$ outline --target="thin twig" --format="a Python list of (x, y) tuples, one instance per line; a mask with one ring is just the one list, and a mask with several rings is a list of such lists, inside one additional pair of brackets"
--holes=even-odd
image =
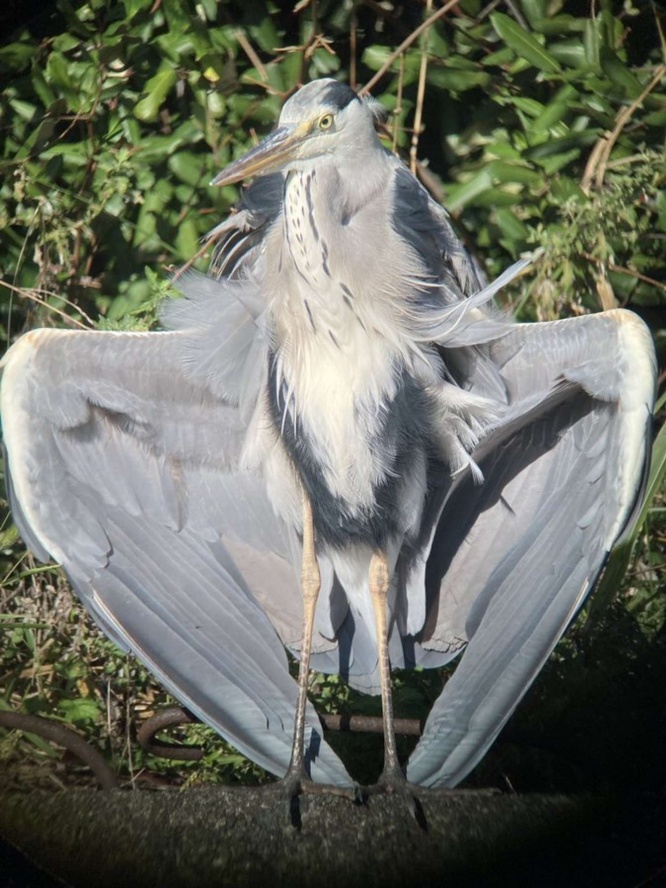
[(354, 7), (350, 19), (350, 33), (349, 40), (350, 52), (349, 75), (349, 84), (352, 89), (356, 89), (357, 65), (357, 26), (356, 7)]
[[(414, 120), (414, 126), (410, 148), (410, 169), (412, 174), (416, 174), (417, 159), (419, 138), (422, 128), (422, 116), (425, 93), (426, 78), (428, 61), (427, 42), (427, 36), (428, 32), (426, 31), (423, 36), (423, 40), (421, 48), (421, 54), (416, 106)], [(428, 18), (432, 8), (432, 0), (426, 0), (426, 14)]]
[(444, 191), (441, 183), (428, 167), (420, 161), (417, 160), (416, 169), (416, 176), (430, 194), (438, 203), (443, 204), (445, 199)]
[(175, 282), (192, 267), (195, 262), (210, 249), (213, 239), (206, 239), (206, 240), (196, 253), (184, 264), (177, 269), (174, 273), (172, 279)]
[(666, 74), (666, 65), (660, 65), (648, 84), (638, 97), (628, 106), (620, 110), (616, 117), (616, 122), (612, 131), (604, 133), (592, 150), (581, 182), (581, 190), (588, 195), (593, 178), (595, 179), (595, 188), (601, 189), (611, 152), (622, 131), (637, 109), (648, 95), (652, 92)]
[(396, 106), (394, 112), (394, 116), (392, 140), (392, 153), (397, 154), (397, 144), (399, 129), (400, 116), (402, 112), (402, 103), (404, 82), (405, 62), (405, 56), (403, 53), (400, 57), (398, 80), (398, 85), (396, 101)]
[(59, 315), (69, 323), (77, 326), (83, 329), (88, 329), (95, 326), (91, 318), (77, 305), (65, 297), (59, 295), (48, 291), (42, 291), (49, 296), (60, 299), (80, 313), (88, 323), (88, 326), (80, 321), (70, 317), (63, 311), (51, 305), (43, 298), (37, 295), (39, 291), (18, 287), (11, 284), (4, 280), (0, 280), (0, 284), (18, 295), (31, 300), (46, 307), (51, 311)]
[[(618, 273), (624, 274), (635, 278), (658, 288), (666, 291), (666, 284), (641, 273), (628, 268), (611, 262), (606, 263), (608, 270)], [(584, 251), (579, 254), (585, 259), (596, 264), (601, 263), (600, 259)]]
[(528, 29), (529, 26), (526, 20), (516, 5), (510, 0), (504, 0), (508, 8), (516, 20), (524, 29)]
[(252, 64), (259, 74), (263, 82), (267, 83), (269, 79), (266, 69), (242, 29), (238, 28), (235, 32), (236, 38)]
[(29, 558), (29, 554), (27, 550), (19, 557), (18, 561), (13, 564), (5, 575), (0, 582), (0, 586), (2, 587), (6, 586), (8, 581), (25, 560)]
[(361, 95), (369, 93), (389, 69), (395, 60), (410, 46), (415, 42), (421, 34), (452, 9), (458, 5), (459, 0), (450, 0), (446, 4), (427, 19), (410, 34), (398, 47), (370, 80), (365, 85), (360, 91)]

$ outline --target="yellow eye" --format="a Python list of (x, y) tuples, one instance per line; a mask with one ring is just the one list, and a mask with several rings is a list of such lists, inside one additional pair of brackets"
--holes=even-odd
[(318, 124), (319, 129), (323, 131), (329, 130), (333, 124), (333, 115), (329, 113), (330, 114), (325, 114), (319, 119)]

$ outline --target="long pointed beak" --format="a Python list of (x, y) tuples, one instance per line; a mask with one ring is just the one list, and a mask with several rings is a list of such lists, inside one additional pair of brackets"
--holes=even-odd
[(293, 158), (295, 150), (303, 141), (309, 130), (299, 125), (298, 127), (280, 127), (242, 157), (225, 168), (211, 181), (211, 185), (218, 186), (233, 184), (256, 174), (274, 172), (282, 168), (287, 161)]

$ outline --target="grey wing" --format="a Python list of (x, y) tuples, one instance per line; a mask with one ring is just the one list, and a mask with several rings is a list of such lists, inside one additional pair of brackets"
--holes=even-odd
[[(2, 412), (12, 507), (19, 528), (39, 559), (50, 556), (62, 565), (91, 613), (113, 640), (139, 657), (171, 693), (251, 759), (281, 776), (289, 764), (297, 688), (290, 675), (283, 645), (259, 601), (272, 594), (294, 612), (283, 617), (298, 625), (301, 618), (297, 571), (293, 568), (290, 540), (271, 511), (261, 480), (240, 470), (239, 457), (246, 429), (239, 409), (213, 391), (225, 381), (212, 376), (208, 386), (192, 328), (162, 333), (136, 334), (42, 330), (25, 335), (10, 351), (3, 362)], [(324, 741), (317, 714), (308, 706), (307, 749), (313, 779), (349, 786), (350, 780), (342, 764)]]
[(509, 404), (506, 417), (473, 454), (485, 477), (480, 487), (467, 475), (454, 482), (437, 511), (427, 576), (430, 616), (419, 642), (424, 652), (442, 650), (468, 642), (460, 663), (432, 709), (420, 741), (408, 763), (407, 776), (414, 783), (448, 787), (461, 781), (487, 751), (594, 585), (609, 551), (631, 518), (640, 491), (648, 454), (655, 374), (654, 349), (647, 329), (634, 314), (619, 311), (546, 324), (519, 325), (489, 347), (489, 354), (505, 381)]
[(242, 190), (240, 199), (235, 212), (208, 234), (208, 240), (215, 242), (209, 272), (216, 278), (234, 279), (255, 266), (260, 257), (262, 244), (268, 230), (282, 210), (283, 200), (284, 176), (281, 172), (256, 178), (253, 183)]
[(457, 235), (445, 210), (430, 197), (427, 192), (397, 158), (393, 158), (394, 172), (391, 194), (391, 223), (403, 242), (409, 244), (423, 270), (423, 282), (414, 288), (415, 309), (412, 319), (417, 340), (424, 342), (445, 343), (450, 347), (466, 347), (467, 360), (475, 362), (478, 382), (484, 374), (487, 394), (498, 395), (494, 371), (476, 350), (471, 347), (491, 340), (505, 333), (506, 319), (490, 302), (496, 293), (518, 276), (532, 261), (528, 258), (519, 260), (488, 285), (483, 273)]
[(392, 199), (393, 209), (391, 223), (402, 239), (410, 245), (423, 262), (428, 273), (435, 279), (439, 280), (450, 293), (458, 298), (469, 295), (481, 289), (484, 283), (483, 274), (457, 235), (445, 210), (431, 199), (428, 193), (398, 159), (394, 158), (394, 175)]

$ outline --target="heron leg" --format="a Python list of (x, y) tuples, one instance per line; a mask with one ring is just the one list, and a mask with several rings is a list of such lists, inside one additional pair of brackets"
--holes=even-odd
[(387, 602), (390, 583), (390, 574), (387, 554), (382, 551), (376, 551), (372, 557), (369, 570), (369, 588), (373, 604), (381, 687), (384, 742), (384, 767), (379, 781), (380, 785), (404, 783), (405, 779), (399, 764), (395, 737), (388, 640)]
[(303, 623), (298, 682), (298, 695), (291, 758), (286, 774), (277, 784), (277, 790), (290, 801), (290, 816), (293, 825), (300, 828), (300, 813), (298, 805), (298, 797), (300, 793), (317, 794), (331, 794), (357, 800), (356, 788), (346, 788), (313, 783), (305, 768), (305, 724), (307, 701), (307, 695), (315, 611), (321, 584), (320, 572), (315, 549), (314, 521), (311, 502), (305, 490), (303, 496), (303, 546), (301, 576), (301, 585), (303, 600)]
[(320, 573), (315, 548), (313, 511), (309, 496), (303, 491), (303, 541), (301, 575), (301, 587), (303, 602), (303, 622), (298, 682), (298, 695), (291, 760), (287, 773), (288, 776), (295, 776), (301, 779), (307, 779), (304, 756), (305, 715), (307, 703), (307, 695), (315, 611), (321, 585)]

